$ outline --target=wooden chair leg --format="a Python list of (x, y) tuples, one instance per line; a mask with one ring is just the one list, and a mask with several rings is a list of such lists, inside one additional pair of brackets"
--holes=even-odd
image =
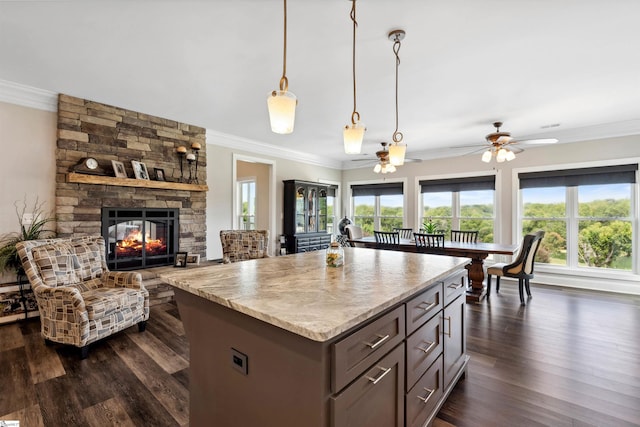
[(523, 288), (524, 284), (524, 279), (519, 279), (519, 295), (520, 297), (521, 305), (525, 305)]
[(146, 329), (146, 321), (142, 321), (138, 323), (138, 328), (139, 332), (144, 332)]
[(488, 274), (487, 277), (487, 294), (486, 292), (487, 299), (490, 295), (491, 289), (491, 274)]
[(525, 279), (525, 289), (528, 297), (531, 298), (530, 286), (529, 279)]
[(82, 359), (86, 359), (88, 356), (89, 347), (90, 346), (86, 345), (80, 348), (80, 358)]
[(496, 276), (496, 293), (498, 293), (500, 288), (500, 276)]

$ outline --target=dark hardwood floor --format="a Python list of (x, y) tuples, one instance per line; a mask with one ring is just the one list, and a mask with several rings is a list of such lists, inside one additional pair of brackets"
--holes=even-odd
[[(488, 302), (467, 306), (467, 346), (471, 359), (467, 377), (459, 383), (440, 412), (434, 426), (640, 426), (640, 297), (536, 286), (532, 286), (533, 299), (524, 307), (520, 306), (516, 287), (505, 281), (500, 294), (493, 294)], [(188, 425), (188, 345), (176, 306), (170, 303), (153, 307), (146, 332), (138, 334), (136, 326), (91, 346), (89, 359), (79, 360), (76, 349), (62, 345), (45, 346), (39, 334), (39, 320), (35, 319), (0, 326), (0, 420), (21, 420), (21, 427), (46, 426), (163, 426)]]

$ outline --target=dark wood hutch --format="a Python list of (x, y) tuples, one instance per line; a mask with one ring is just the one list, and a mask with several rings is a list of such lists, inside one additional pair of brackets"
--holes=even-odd
[(328, 218), (327, 205), (327, 197), (331, 189), (331, 185), (297, 180), (284, 180), (284, 217), (283, 232), (285, 236), (287, 253), (305, 252), (326, 249), (331, 241), (331, 236), (327, 231)]

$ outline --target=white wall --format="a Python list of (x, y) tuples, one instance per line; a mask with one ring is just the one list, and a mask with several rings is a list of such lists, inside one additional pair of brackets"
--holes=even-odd
[[(57, 120), (56, 113), (0, 102), (0, 165), (0, 236), (18, 231), (19, 225), (14, 204), (18, 201), (20, 208), (26, 197), (27, 207), (33, 207), (36, 199), (46, 204), (42, 207), (47, 213), (55, 209), (55, 156)], [(13, 275), (0, 276), (0, 284), (16, 280)]]

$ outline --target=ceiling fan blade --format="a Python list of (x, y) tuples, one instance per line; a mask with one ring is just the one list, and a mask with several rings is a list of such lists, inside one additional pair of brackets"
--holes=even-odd
[[(453, 146), (447, 147), (450, 149), (458, 149), (471, 148), (475, 148), (479, 147), (483, 145), (483, 143), (477, 143), (475, 144), (469, 145)], [(483, 148), (489, 148), (492, 146), (489, 144), (485, 143)]]
[(537, 139), (521, 140), (517, 141), (517, 143), (522, 144), (553, 144), (558, 142), (559, 140), (555, 138), (540, 138), (542, 139)]

